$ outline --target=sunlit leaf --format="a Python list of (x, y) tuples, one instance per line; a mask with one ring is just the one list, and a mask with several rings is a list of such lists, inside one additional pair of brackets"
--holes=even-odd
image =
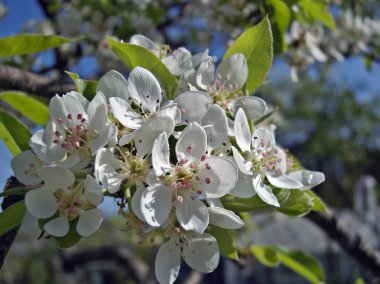
[(17, 202), (10, 206), (1, 213), (0, 214), (0, 235), (1, 235), (21, 224), (23, 218), (25, 214), (26, 210), (25, 204), (23, 200)]
[(53, 35), (27, 34), (20, 34), (18, 35), (0, 38), (0, 57), (5, 57), (17, 55), (21, 55), (30, 54), (46, 50), (52, 48), (54, 48), (66, 43), (72, 42), (72, 40), (67, 38)]
[(49, 115), (48, 107), (44, 104), (30, 95), (23, 92), (13, 91), (5, 91), (0, 93), (0, 99), (6, 102), (22, 114), (27, 118), (36, 123), (41, 125), (45, 125), (48, 121), (50, 116)]
[(218, 245), (221, 255), (231, 259), (238, 259), (238, 255), (236, 247), (234, 240), (235, 240), (235, 235), (234, 231), (230, 230), (223, 229), (215, 226), (209, 226), (209, 228), (208, 233), (215, 237), (217, 241)]
[(12, 115), (0, 109), (0, 137), (3, 141), (14, 157), (21, 152), (29, 149), (29, 145), (28, 145), (31, 134), (28, 128), (18, 119)]
[(72, 79), (73, 80), (76, 87), (76, 91), (80, 93), (89, 100), (91, 100), (96, 94), (97, 81), (80, 79), (79, 75), (78, 74), (66, 71), (66, 72)]
[(245, 85), (246, 90), (250, 93), (253, 93), (263, 82), (272, 64), (273, 54), (273, 41), (271, 29), (268, 17), (266, 17), (257, 25), (250, 28), (237, 38), (235, 42), (228, 48), (224, 57), (224, 60), (233, 54), (240, 53), (244, 54), (248, 63), (249, 72), (247, 81)]
[(126, 43), (122, 43), (112, 38), (109, 38), (108, 42), (111, 48), (114, 52), (127, 66), (131, 70), (136, 67), (139, 66), (149, 70), (154, 74), (156, 78), (160, 80), (166, 92), (167, 98), (173, 98), (177, 83), (175, 76), (173, 76), (167, 68), (161, 61), (159, 58), (146, 48), (136, 45)]

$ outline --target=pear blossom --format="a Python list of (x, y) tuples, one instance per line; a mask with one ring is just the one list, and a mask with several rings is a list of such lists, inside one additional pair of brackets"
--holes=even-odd
[(265, 178), (275, 187), (287, 189), (295, 189), (303, 187), (302, 183), (286, 174), (286, 153), (276, 145), (274, 136), (272, 132), (264, 128), (260, 127), (256, 128), (252, 136), (249, 128), (247, 119), (243, 109), (239, 109), (235, 118), (234, 127), (236, 138), (236, 142), (240, 149), (241, 153), (234, 147), (232, 147), (234, 159), (239, 169), (239, 178), (235, 188), (231, 194), (240, 197), (248, 198), (257, 193), (263, 201), (271, 205), (279, 207), (280, 206), (276, 197), (269, 186), (264, 183)]
[(173, 283), (176, 279), (179, 273), (181, 258), (193, 269), (205, 273), (213, 272), (218, 265), (220, 256), (217, 242), (214, 237), (206, 233), (201, 236), (194, 236), (188, 233), (186, 234), (175, 235), (170, 238), (170, 240), (161, 245), (156, 256), (155, 265), (155, 272), (157, 280), (160, 284)]
[(237, 169), (235, 164), (231, 161), (225, 158), (213, 156), (208, 156), (205, 154), (207, 147), (207, 139), (205, 130), (198, 123), (190, 123), (185, 129), (179, 138), (175, 149), (178, 162), (175, 166), (171, 164), (169, 158), (170, 151), (167, 136), (165, 132), (158, 137), (154, 144), (152, 152), (152, 161), (154, 174), (157, 178), (155, 184), (153, 178), (148, 187), (142, 192), (141, 196), (140, 207), (145, 220), (149, 225), (157, 227), (162, 226), (169, 216), (174, 206), (177, 220), (183, 229), (193, 231), (201, 235), (209, 224), (209, 212), (206, 206), (201, 200), (205, 198), (219, 198), (227, 194), (234, 188), (237, 178)]
[(31, 150), (29, 150), (19, 154), (12, 159), (11, 164), (14, 174), (18, 180), (24, 184), (29, 187), (34, 186), (41, 184), (42, 180), (37, 171), (41, 168), (46, 165), (43, 161), (38, 158)]
[(51, 115), (51, 119), (45, 129), (36, 132), (32, 137), (29, 144), (32, 149), (41, 160), (47, 163), (54, 163), (59, 162), (63, 165), (76, 169), (85, 167), (91, 162), (92, 156), (96, 155), (98, 150), (116, 139), (117, 127), (108, 121), (108, 111), (105, 99), (102, 93), (98, 92), (92, 101), (88, 102), (81, 94), (75, 92), (71, 92), (61, 97), (57, 95), (50, 101), (49, 110)]
[(145, 181), (150, 170), (151, 164), (150, 159), (143, 159), (137, 154), (135, 154), (127, 149), (123, 149), (119, 147), (113, 148), (103, 148), (98, 153), (95, 160), (95, 176), (110, 193), (115, 193), (120, 189), (120, 185), (124, 182), (125, 187), (140, 185)]
[(80, 236), (88, 236), (94, 233), (99, 227), (103, 219), (101, 211), (96, 208), (102, 201), (103, 197), (102, 188), (91, 175), (87, 175), (86, 179), (75, 183), (75, 176), (69, 169), (59, 166), (46, 166), (37, 171), (44, 183), (41, 187), (28, 191), (25, 196), (25, 204), (27, 209), (31, 214), (39, 219), (48, 219), (43, 229), (49, 234), (56, 237), (63, 237), (69, 232), (70, 222), (77, 220), (76, 229)]
[[(140, 67), (136, 67), (131, 72), (127, 82), (120, 73), (112, 71), (103, 76), (98, 85), (98, 90), (104, 92), (109, 100), (113, 115), (129, 131), (120, 138), (119, 144), (124, 145), (134, 140), (137, 151), (142, 156), (150, 153), (155, 139), (160, 133), (164, 131), (169, 135), (173, 132), (176, 123), (180, 121), (180, 113), (176, 103), (169, 101), (162, 105), (162, 90), (157, 80), (152, 73), (145, 69)], [(112, 89), (112, 85), (117, 87)]]

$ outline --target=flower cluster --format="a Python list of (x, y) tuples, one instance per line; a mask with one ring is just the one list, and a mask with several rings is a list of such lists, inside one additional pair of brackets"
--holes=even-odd
[(121, 197), (126, 202), (119, 202), (120, 213), (126, 220), (126, 227), (143, 240), (151, 235), (158, 234), (168, 240), (159, 248), (156, 260), (156, 275), (159, 283), (173, 283), (178, 274), (181, 258), (192, 268), (201, 272), (211, 272), (217, 267), (219, 260), (219, 250), (217, 240), (207, 231), (210, 225), (226, 229), (237, 229), (243, 227), (244, 221), (234, 212), (223, 207), (223, 199), (227, 196), (249, 198), (257, 194), (263, 202), (275, 207), (281, 206), (272, 188), (303, 190), (311, 188), (325, 180), (322, 173), (303, 170), (294, 171), (288, 161), (287, 153), (276, 143), (273, 128), (252, 124), (268, 113), (265, 100), (244, 94), (243, 87), (248, 77), (247, 60), (243, 54), (234, 54), (215, 66), (215, 59), (206, 52), (194, 56), (184, 47), (170, 52), (168, 47), (157, 44), (140, 35), (135, 35), (130, 42), (149, 48), (178, 80), (175, 98), (170, 100), (156, 77), (146, 69), (138, 66), (131, 71), (127, 80), (118, 71), (109, 71), (98, 81), (96, 94), (90, 102), (81, 93), (73, 92), (52, 98), (49, 107), (51, 118), (45, 129), (35, 132), (30, 141), (31, 150), (22, 153), (12, 161), (12, 167), (17, 178), (31, 189), (25, 195), (26, 207), (31, 214), (44, 221), (43, 232), (55, 237), (65, 237), (73, 227), (80, 236), (89, 236), (98, 229), (102, 221), (102, 213), (97, 207), (102, 201), (104, 196)]

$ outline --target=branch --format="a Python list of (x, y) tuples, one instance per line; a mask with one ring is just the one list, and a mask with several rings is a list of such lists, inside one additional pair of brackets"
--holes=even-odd
[(353, 232), (347, 230), (339, 226), (337, 218), (332, 213), (328, 214), (324, 214), (316, 212), (310, 212), (306, 217), (322, 228), (331, 239), (336, 241), (346, 252), (349, 255), (353, 258), (366, 270), (370, 270), (375, 277), (380, 277), (380, 252), (375, 249), (370, 247), (367, 243), (363, 241), (361, 237), (357, 234)]
[(66, 93), (70, 91), (75, 90), (74, 84), (64, 83), (58, 82), (52, 79), (45, 76), (39, 75), (13, 67), (2, 64), (0, 64), (0, 89), (5, 90), (9, 89), (23, 91), (28, 93), (32, 93), (38, 96), (49, 98), (53, 97), (56, 94), (61, 94)]
[[(18, 225), (17, 227), (11, 230), (0, 236), (0, 270), (3, 265), (6, 257), (8, 253), (9, 249), (13, 242), (17, 234), (19, 227)], [(5, 197), (2, 203), (1, 204), (1, 208), (4, 210), (13, 204), (23, 199), (24, 197), (25, 196), (17, 195), (11, 195), (6, 197)], [(12, 176), (8, 179), (4, 189), (4, 191), (8, 191), (12, 189), (13, 188), (23, 186), (16, 178)]]

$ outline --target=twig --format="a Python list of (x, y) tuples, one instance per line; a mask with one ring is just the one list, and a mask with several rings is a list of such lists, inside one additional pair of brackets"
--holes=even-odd
[(55, 81), (50, 78), (30, 72), (26, 71), (13, 67), (2, 64), (0, 64), (0, 90), (18, 90), (34, 94), (41, 97), (50, 98), (57, 94), (62, 94), (76, 89), (74, 85), (75, 84), (63, 83)]

